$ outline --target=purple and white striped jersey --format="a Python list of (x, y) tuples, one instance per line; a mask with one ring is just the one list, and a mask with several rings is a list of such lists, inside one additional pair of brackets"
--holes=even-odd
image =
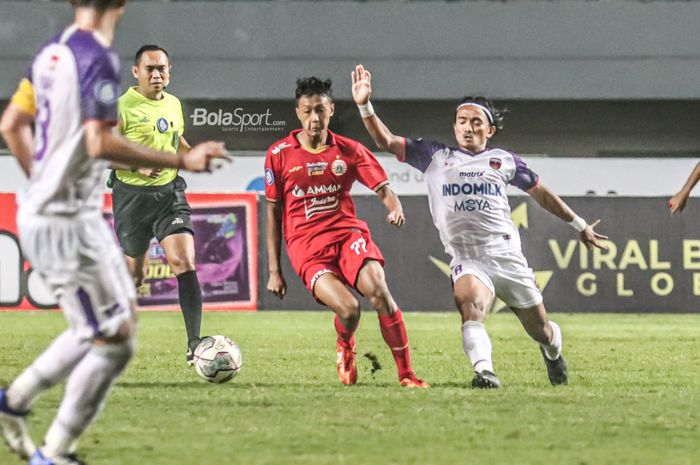
[(446, 252), (456, 260), (476, 258), (491, 253), (520, 249), (520, 237), (510, 218), (510, 209), (506, 192), (506, 185), (511, 184), (525, 191), (538, 184), (539, 177), (530, 170), (520, 157), (504, 150), (496, 148), (473, 154), (433, 141), (418, 139), (406, 139), (405, 162), (422, 171), (426, 176), (429, 204), (434, 223), (438, 230)]
[(107, 162), (91, 158), (85, 149), (83, 123), (90, 120), (98, 120), (116, 124), (117, 118), (117, 100), (120, 94), (119, 83), (119, 59), (96, 33), (77, 29), (71, 26), (42, 47), (33, 60), (28, 77), (34, 86), (37, 112), (35, 119), (35, 150), (29, 187), (21, 197), (21, 208), (28, 213), (69, 215), (100, 210), (103, 204), (103, 192), (104, 170), (109, 166)]

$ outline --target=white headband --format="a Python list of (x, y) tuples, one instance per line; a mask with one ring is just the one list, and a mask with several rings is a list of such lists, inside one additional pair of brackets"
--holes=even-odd
[(489, 110), (484, 106), (474, 102), (467, 102), (461, 104), (457, 107), (455, 111), (459, 111), (462, 107), (469, 106), (473, 106), (479, 108), (484, 111), (487, 116), (490, 123), (493, 126), (494, 122), (493, 116)]

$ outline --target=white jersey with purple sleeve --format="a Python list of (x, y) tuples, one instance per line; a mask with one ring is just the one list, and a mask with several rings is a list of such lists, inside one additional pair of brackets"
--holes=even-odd
[(72, 26), (43, 46), (33, 60), (28, 77), (34, 85), (37, 111), (35, 119), (35, 150), (29, 187), (20, 200), (21, 208), (29, 213), (70, 215), (90, 211), (99, 211), (103, 204), (103, 172), (109, 166), (107, 162), (91, 158), (85, 149), (83, 123), (90, 120), (98, 120), (116, 124), (117, 118), (117, 101), (119, 94), (119, 63), (117, 55), (101, 41), (99, 36), (93, 32), (80, 30)]
[(473, 154), (438, 142), (419, 139), (406, 139), (404, 161), (425, 173), (428, 189), (428, 199), (433, 220), (447, 253), (455, 259), (469, 259), (495, 252), (520, 249), (519, 235), (510, 218), (510, 209), (506, 192), (507, 183), (526, 191), (538, 184), (539, 179), (517, 155), (501, 149), (495, 148)]

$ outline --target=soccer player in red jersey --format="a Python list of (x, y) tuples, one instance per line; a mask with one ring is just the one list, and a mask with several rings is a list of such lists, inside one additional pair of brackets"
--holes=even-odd
[(337, 335), (337, 368), (341, 383), (348, 385), (356, 384), (357, 376), (354, 333), (360, 320), (360, 304), (346, 286), (352, 287), (366, 297), (378, 314), (381, 332), (396, 361), (401, 386), (424, 388), (429, 385), (416, 377), (411, 367), (408, 340), (401, 312), (388, 289), (383, 268), (384, 258), (372, 239), (366, 223), (357, 218), (349, 191), (356, 180), (375, 191), (388, 211), (387, 222), (400, 228), (406, 220), (397, 195), (390, 189), (386, 174), (370, 151), (358, 142), (332, 133), (328, 128), (334, 109), (331, 81), (310, 77), (297, 80), (296, 99), (296, 113), (302, 127), (268, 148), (265, 165), (265, 192), (267, 200), (267, 242), (269, 262), (269, 278), (267, 289), (281, 299), (286, 294), (287, 286), (280, 267), (280, 252), (282, 228), (292, 266), (316, 300), (328, 306), (336, 313), (335, 324)]

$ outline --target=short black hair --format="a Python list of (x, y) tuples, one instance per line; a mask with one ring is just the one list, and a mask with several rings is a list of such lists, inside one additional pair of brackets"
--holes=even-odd
[(104, 11), (108, 9), (116, 8), (120, 8), (126, 4), (126, 0), (68, 0), (72, 7), (92, 7), (100, 11)]
[(496, 108), (495, 104), (488, 98), (481, 96), (464, 96), (455, 108), (455, 120), (456, 122), (457, 111), (461, 105), (472, 103), (487, 108), (493, 118), (493, 121), (489, 121), (490, 125), (495, 127), (498, 132), (503, 129), (504, 114), (508, 110)]
[(135, 59), (134, 63), (138, 66), (140, 62), (142, 56), (145, 52), (156, 51), (160, 51), (164, 53), (168, 59), (168, 63), (170, 63), (170, 58), (168, 52), (163, 48), (157, 45), (151, 44), (146, 44), (139, 48), (135, 55)]
[(332, 83), (331, 79), (322, 80), (314, 76), (297, 79), (297, 86), (295, 94), (295, 98), (297, 103), (302, 96), (325, 95), (332, 101), (333, 100), (332, 89)]

